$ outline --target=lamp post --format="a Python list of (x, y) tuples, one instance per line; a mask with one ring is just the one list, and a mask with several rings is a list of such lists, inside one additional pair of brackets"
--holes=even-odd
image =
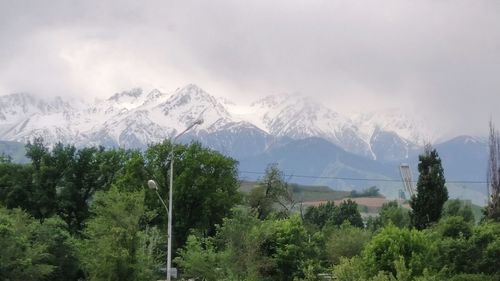
[(149, 180), (148, 183), (149, 188), (154, 189), (159, 197), (160, 200), (164, 206), (167, 210), (168, 218), (168, 234), (167, 267), (167, 281), (171, 281), (171, 258), (172, 258), (171, 254), (172, 246), (171, 242), (172, 236), (172, 213), (173, 209), (172, 205), (173, 199), (173, 177), (174, 157), (174, 153), (175, 141), (180, 137), (190, 130), (195, 126), (203, 123), (203, 119), (200, 118), (195, 121), (184, 130), (172, 139), (171, 138), (170, 165), (170, 173), (169, 196), (168, 209), (158, 192), (158, 187), (153, 180)]

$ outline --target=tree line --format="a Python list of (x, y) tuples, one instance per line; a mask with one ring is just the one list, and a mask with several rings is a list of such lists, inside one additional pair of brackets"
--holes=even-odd
[[(147, 190), (147, 181), (152, 178), (158, 183), (161, 196), (167, 199), (168, 185), (168, 163), (172, 147), (168, 141), (150, 146), (143, 152), (131, 150), (98, 148), (92, 147), (77, 149), (72, 145), (57, 144), (50, 150), (40, 138), (26, 145), (27, 156), (32, 162), (28, 164), (12, 163), (8, 157), (0, 158), (0, 242), (4, 247), (0, 247), (0, 280), (153, 280), (162, 275), (161, 270), (166, 250), (166, 211), (152, 190)], [(173, 240), (174, 253), (185, 244), (188, 234), (195, 232), (205, 236), (214, 235), (218, 224), (229, 215), (232, 207), (241, 202), (242, 196), (238, 191), (237, 162), (219, 153), (203, 147), (198, 142), (187, 145), (174, 145), (175, 166)]]
[(356, 203), (350, 199), (338, 204), (331, 202), (306, 208), (293, 197), (293, 187), (287, 183), (277, 165), (271, 164), (264, 175), (249, 193), (239, 193), (237, 161), (196, 143), (172, 147), (169, 141), (151, 145), (144, 151), (88, 147), (79, 149), (71, 145), (58, 144), (51, 148), (44, 145), (40, 138), (26, 145), (28, 164), (13, 163), (8, 157), (0, 157), (0, 280), (155, 280), (164, 278), (165, 272), (167, 213), (152, 190), (147, 189), (147, 180), (152, 179), (158, 183), (160, 195), (168, 199), (169, 159), (175, 158), (174, 181), (173, 243), (174, 263), (184, 280), (329, 280), (421, 280), (500, 280), (500, 220), (497, 215), (498, 196), (492, 192), (482, 220), (477, 222), (469, 205), (459, 200), (449, 200), (439, 153), (429, 145), (419, 158), (417, 192), (410, 200), (410, 211), (395, 201), (382, 205), (379, 216), (363, 218)]

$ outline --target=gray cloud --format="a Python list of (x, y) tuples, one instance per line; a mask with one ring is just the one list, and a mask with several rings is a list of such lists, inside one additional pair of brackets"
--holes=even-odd
[(270, 93), (297, 92), (316, 97), (340, 111), (365, 110), (389, 107), (401, 107), (436, 120), (435, 129), (448, 132), (484, 134), (490, 114), (500, 124), (499, 104), (500, 97), (500, 2), (495, 0), (353, 1), (217, 1), (4, 1), (0, 5), (0, 93), (27, 91), (42, 95), (69, 95), (106, 97), (117, 91), (138, 86), (171, 90), (188, 83), (195, 83), (212, 93), (245, 102)]

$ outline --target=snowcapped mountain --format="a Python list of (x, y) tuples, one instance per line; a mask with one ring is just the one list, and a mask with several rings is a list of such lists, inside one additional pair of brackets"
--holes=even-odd
[(11, 124), (16, 122), (25, 115), (34, 114), (49, 114), (53, 112), (62, 112), (71, 109), (70, 105), (62, 100), (60, 97), (44, 100), (37, 98), (29, 94), (23, 93), (18, 93), (4, 96), (0, 96), (0, 122), (3, 124)]
[(325, 139), (352, 153), (384, 161), (392, 161), (406, 158), (413, 151), (420, 148), (424, 143), (434, 140), (430, 130), (424, 126), (424, 122), (407, 113), (395, 109), (345, 116), (312, 99), (297, 95), (284, 94), (275, 96), (268, 96), (251, 104), (249, 113), (240, 117), (252, 123), (274, 136), (285, 136), (294, 139), (302, 139), (312, 137), (317, 137)]
[[(155, 89), (149, 92), (138, 89), (117, 93), (106, 99), (92, 102), (66, 101), (61, 98), (41, 98), (28, 94), (16, 94), (0, 96), (0, 147), (13, 147), (12, 142), (25, 142), (41, 136), (47, 144), (52, 145), (58, 142), (75, 144), (79, 146), (100, 145), (110, 147), (143, 148), (148, 145), (177, 135), (198, 118), (204, 118), (204, 123), (196, 127), (179, 140), (184, 142), (195, 139), (212, 148), (239, 160), (242, 171), (263, 171), (270, 162), (277, 162), (287, 173), (301, 175), (322, 176), (316, 179), (312, 177), (294, 178), (298, 182), (329, 185), (336, 188), (351, 189), (362, 189), (377, 184), (386, 196), (396, 196), (400, 187), (395, 182), (392, 186), (388, 183), (338, 180), (334, 177), (347, 178), (393, 179), (398, 177), (399, 163), (405, 161), (416, 167), (417, 156), (425, 142), (437, 139), (435, 134), (426, 128), (425, 123), (404, 112), (393, 110), (363, 113), (346, 116), (312, 99), (295, 95), (285, 95), (269, 96), (247, 105), (238, 105), (225, 99), (215, 97), (192, 83), (167, 94)], [(461, 137), (438, 145), (447, 175), (460, 179), (479, 179), (483, 176), (486, 144), (482, 141), (471, 137)], [(462, 198), (483, 198), (482, 187), (467, 187), (455, 184), (450, 186), (450, 193)]]
[(72, 102), (64, 101), (60, 98), (44, 100), (28, 94), (16, 94), (0, 97), (0, 140), (26, 142), (35, 137), (41, 137), (49, 144), (54, 144), (60, 141), (66, 143), (73, 143), (79, 146), (90, 145), (101, 145), (115, 147), (141, 148), (150, 143), (158, 142), (176, 135), (198, 118), (203, 118), (204, 122), (193, 130), (194, 134), (212, 143), (212, 146), (228, 151), (234, 151), (229, 143), (221, 142), (217, 144), (213, 135), (219, 136), (238, 135), (261, 136), (262, 148), (266, 145), (262, 140), (268, 139), (268, 135), (250, 123), (233, 118), (220, 101), (195, 85), (190, 84), (169, 94), (163, 93), (157, 90), (145, 93), (140, 89), (134, 89), (115, 94), (106, 100), (98, 100), (92, 103)]
[(372, 153), (368, 142), (360, 137), (354, 124), (349, 118), (340, 114), (309, 98), (295, 95), (282, 95), (278, 96), (269, 96), (255, 102), (251, 106), (258, 115), (260, 114), (260, 122), (266, 131), (272, 135), (281, 137), (285, 136), (294, 139), (302, 139), (310, 137), (320, 137), (340, 146), (348, 151), (358, 154), (371, 157), (375, 157)]
[(58, 140), (66, 142), (72, 142), (70, 129), (66, 126), (49, 126), (46, 124), (56, 124), (63, 120), (70, 119), (70, 117), (76, 109), (68, 102), (64, 101), (59, 97), (47, 99), (41, 99), (29, 94), (23, 93), (19, 93), (0, 97), (0, 134), (2, 140), (10, 140), (24, 142), (28, 141), (32, 135), (41, 135), (46, 136), (46, 140), (50, 143), (56, 142)]
[[(324, 139), (350, 152), (373, 159), (390, 161), (407, 157), (412, 150), (421, 146), (428, 136), (424, 126), (398, 111), (388, 111), (360, 114), (351, 117), (343, 115), (310, 98), (297, 95), (283, 95), (269, 96), (254, 102), (248, 106), (237, 105), (225, 99), (215, 97), (192, 83), (169, 93), (163, 93), (157, 90), (145, 93), (141, 88), (114, 94), (110, 98), (89, 103), (77, 101), (65, 101), (61, 98), (41, 99), (29, 94), (15, 94), (0, 97), (0, 140), (25, 142), (39, 135), (50, 145), (59, 141), (81, 145), (98, 145), (140, 148), (176, 135), (198, 118), (203, 118), (205, 123), (194, 128), (189, 137), (198, 139), (221, 151), (242, 157), (262, 152), (282, 139), (298, 140), (313, 137)], [(250, 144), (251, 150), (245, 149)]]
[(373, 135), (376, 135), (378, 131), (392, 132), (397, 134), (406, 140), (410, 140), (414, 143), (420, 145), (435, 141), (437, 134), (428, 127), (425, 120), (414, 118), (416, 117), (399, 109), (392, 108), (381, 111), (354, 114), (352, 118), (354, 122), (359, 129), (360, 134), (366, 139), (371, 139)]

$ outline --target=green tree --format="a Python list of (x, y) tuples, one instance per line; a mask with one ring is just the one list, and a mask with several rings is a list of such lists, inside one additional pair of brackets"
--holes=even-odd
[(116, 173), (115, 178), (112, 182), (115, 182), (115, 185), (122, 191), (135, 191), (140, 190), (145, 188), (148, 178), (148, 174), (145, 168), (145, 161), (143, 156), (140, 152), (136, 151), (131, 151), (127, 153), (119, 167), (122, 167), (119, 173)]
[[(0, 186), (4, 187), (0, 193), (0, 201), (10, 208), (19, 207), (24, 209), (36, 218), (43, 220), (57, 214), (70, 226), (71, 232), (78, 232), (82, 230), (84, 221), (89, 217), (88, 204), (97, 190), (106, 190), (119, 178), (123, 178), (131, 172), (122, 168), (127, 164), (128, 159), (132, 157), (132, 153), (124, 150), (106, 150), (102, 147), (98, 148), (89, 147), (78, 150), (72, 145), (57, 144), (50, 150), (44, 144), (42, 139), (38, 138), (26, 145), (27, 156), (31, 159), (31, 164), (24, 165), (9, 163), (0, 163), (0, 169), (6, 172), (0, 174)], [(135, 183), (131, 180), (136, 179), (130, 175), (127, 179), (128, 187)]]
[(296, 277), (303, 277), (300, 271), (301, 263), (307, 259), (309, 247), (308, 242), (309, 240), (308, 235), (299, 217), (295, 216), (285, 220), (269, 221), (265, 221), (262, 226), (261, 231), (265, 229), (268, 230), (264, 234), (264, 239), (260, 246), (261, 253), (271, 258), (276, 267), (271, 269), (270, 274), (272, 280), (292, 280)]
[(61, 146), (57, 145), (52, 151), (52, 166), (59, 170), (60, 174), (56, 183), (58, 191), (58, 213), (68, 224), (73, 232), (78, 232), (82, 230), (84, 226), (84, 222), (90, 215), (88, 203), (92, 198), (95, 192), (103, 187), (99, 181), (102, 179), (99, 170), (99, 164), (97, 160), (97, 155), (100, 151), (96, 148), (84, 148), (77, 150), (72, 146)]
[[(134, 190), (138, 189), (137, 181), (144, 180), (139, 177), (144, 172), (136, 172), (135, 177), (127, 187), (125, 187), (116, 182), (126, 174), (132, 172), (131, 167), (137, 167), (137, 163), (141, 163), (143, 166), (141, 170), (144, 170), (144, 159), (139, 151), (119, 149), (112, 149), (106, 150), (100, 146), (95, 155), (95, 164), (97, 169), (97, 173), (100, 175), (98, 183), (98, 190), (107, 190), (113, 184), (115, 184), (122, 188), (130, 188)], [(141, 182), (142, 186), (146, 183)], [(132, 179), (130, 175), (128, 179)]]
[(35, 235), (41, 224), (20, 209), (8, 210), (0, 206), (0, 280), (22, 281), (41, 280), (45, 280), (54, 270), (57, 267), (50, 262), (52, 257), (49, 251), (49, 242), (44, 239), (37, 239)]
[[(216, 225), (222, 223), (222, 219), (228, 216), (232, 207), (241, 202), (241, 195), (238, 190), (239, 185), (236, 161), (217, 152), (203, 147), (198, 143), (192, 143), (188, 145), (176, 145), (174, 151), (175, 163), (174, 168), (173, 213), (173, 228), (175, 232), (173, 238), (174, 250), (183, 246), (189, 233), (193, 231), (199, 233), (203, 236), (213, 236), (216, 232)], [(160, 184), (160, 193), (164, 198), (168, 198), (168, 176), (166, 160), (170, 152), (171, 147), (170, 142), (166, 141), (162, 143), (150, 146), (146, 153), (146, 165), (147, 173)], [(166, 215), (163, 206), (159, 205), (156, 195), (150, 194), (147, 204), (165, 219)], [(166, 220), (159, 219), (154, 223), (166, 225)]]
[(356, 281), (369, 280), (364, 262), (360, 257), (356, 256), (351, 258), (341, 258), (339, 264), (333, 268), (333, 274), (337, 280), (342, 281)]
[(347, 221), (338, 228), (334, 228), (325, 234), (326, 243), (325, 246), (327, 256), (331, 264), (339, 264), (342, 258), (350, 258), (360, 254), (362, 251), (365, 245), (370, 239), (372, 234), (367, 230), (357, 227), (351, 226)]
[(179, 250), (179, 257), (176, 259), (176, 263), (184, 270), (184, 277), (191, 278), (197, 280), (216, 281), (224, 279), (227, 272), (221, 263), (221, 254), (216, 251), (211, 238), (200, 238), (194, 235), (189, 235), (185, 247)]
[(370, 276), (374, 276), (380, 271), (386, 271), (396, 276), (397, 273), (396, 262), (402, 259), (406, 268), (411, 269), (411, 276), (420, 276), (426, 268), (430, 268), (434, 263), (432, 241), (426, 233), (415, 229), (399, 228), (392, 225), (382, 228), (379, 233), (374, 236), (366, 246), (362, 256)]
[(381, 210), (379, 216), (380, 222), (381, 220), (381, 225), (386, 226), (392, 224), (396, 226), (401, 228), (410, 226), (410, 218), (409, 211), (401, 206), (395, 201), (390, 201), (382, 205)]
[(35, 170), (38, 171), (41, 169), (41, 164), (43, 159), (48, 153), (48, 149), (46, 145), (44, 143), (43, 138), (39, 137), (33, 139), (33, 141), (28, 141), (28, 142), (25, 147), (26, 151), (26, 155), (31, 161), (32, 165), (33, 165)]
[(456, 238), (461, 237), (469, 238), (472, 234), (473, 230), (471, 223), (466, 221), (460, 216), (452, 216), (446, 217), (441, 219), (435, 226), (435, 231), (442, 237)]
[(473, 235), (468, 239), (472, 242), (472, 247), (468, 255), (473, 262), (473, 267), (470, 273), (500, 274), (500, 270), (498, 265), (500, 254), (500, 223), (496, 222), (486, 222), (474, 228)]
[[(92, 199), (96, 191), (104, 190), (108, 190), (113, 183), (121, 188), (135, 190), (140, 189), (142, 186), (136, 186), (139, 179), (133, 179), (129, 176), (125, 167), (127, 163), (133, 161), (132, 152), (119, 149), (117, 150), (106, 150), (102, 147), (97, 148), (93, 147), (83, 148), (77, 151), (74, 146), (64, 146), (56, 145), (51, 153), (52, 162), (59, 174), (57, 182), (58, 200), (58, 213), (68, 224), (73, 232), (79, 232), (83, 229), (85, 220), (90, 216), (89, 207), (89, 203)], [(123, 184), (126, 179), (128, 185)]]
[(475, 218), (470, 203), (467, 203), (459, 199), (450, 199), (445, 203), (443, 213), (443, 217), (449, 217), (458, 216), (463, 217), (464, 221), (472, 223), (475, 222)]
[(34, 187), (32, 181), (33, 169), (31, 165), (19, 164), (9, 162), (0, 163), (0, 203), (4, 206), (10, 209), (16, 208), (20, 208), (31, 213), (33, 204), (31, 196)]
[(26, 155), (31, 161), (33, 169), (33, 174), (32, 178), (33, 184), (33, 188), (29, 196), (32, 204), (28, 210), (34, 217), (40, 219), (47, 218), (56, 214), (57, 209), (56, 186), (58, 176), (57, 171), (52, 164), (49, 149), (46, 147), (41, 138), (35, 138), (32, 144), (30, 141), (26, 146)]
[(257, 214), (250, 209), (245, 207), (234, 207), (230, 217), (224, 219), (222, 225), (218, 227), (215, 239), (217, 248), (224, 253), (222, 263), (223, 267), (228, 269), (227, 276), (231, 276), (235, 280), (243, 279), (252, 280), (260, 280), (260, 268), (267, 268), (269, 258), (260, 255), (259, 246), (262, 242), (262, 236), (259, 230), (263, 222), (257, 218)]
[(257, 211), (259, 219), (265, 219), (273, 210), (277, 210), (278, 214), (284, 217), (288, 217), (290, 212), (294, 205), (293, 195), (293, 191), (284, 178), (283, 172), (279, 170), (278, 164), (274, 163), (269, 165), (266, 169), (264, 177), (258, 182), (258, 186), (250, 192), (249, 202), (250, 206)]
[(321, 229), (328, 224), (336, 225), (336, 219), (339, 215), (339, 209), (333, 201), (329, 201), (325, 204), (321, 204), (318, 206), (309, 206), (306, 210), (304, 216), (304, 220), (306, 223), (314, 225)]
[(318, 206), (311, 206), (307, 208), (304, 217), (304, 221), (308, 223), (316, 226), (320, 229), (327, 225), (341, 226), (346, 220), (351, 225), (357, 227), (364, 227), (363, 221), (356, 202), (351, 200), (352, 199), (348, 199), (342, 202), (341, 202), (339, 206), (335, 206), (334, 202), (329, 201), (325, 204), (321, 204)]
[(144, 200), (144, 191), (132, 192), (120, 192), (116, 187), (112, 187), (108, 192), (99, 191), (95, 194), (91, 209), (94, 216), (88, 220), (84, 233), (85, 238), (81, 243), (79, 254), (84, 269), (89, 280), (153, 280), (156, 276), (155, 271), (158, 266), (158, 260), (154, 257), (158, 253), (155, 249), (158, 245), (158, 231), (147, 231), (141, 227), (141, 220), (145, 217)]
[(260, 185), (253, 188), (248, 194), (246, 198), (249, 206), (257, 213), (259, 219), (264, 219), (268, 217), (274, 211), (273, 202), (270, 197), (266, 196), (265, 187)]
[(243, 209), (236, 209), (232, 218), (225, 219), (223, 225), (219, 227), (215, 238), (197, 238), (192, 235), (176, 260), (184, 271), (187, 278), (196, 278), (210, 280), (304, 280), (307, 276), (315, 276), (319, 271), (320, 265), (316, 260), (320, 252), (319, 237), (308, 234), (298, 215), (285, 219), (274, 219), (260, 220), (250, 213)]
[(71, 236), (66, 223), (58, 217), (51, 217), (40, 223), (35, 224), (36, 228), (33, 234), (33, 240), (47, 245), (47, 251), (50, 255), (47, 262), (55, 268), (50, 275), (50, 280), (57, 281), (77, 280), (83, 277), (79, 261), (77, 257), (76, 239)]
[(419, 156), (419, 160), (418, 169), (420, 174), (417, 184), (417, 194), (412, 197), (410, 203), (412, 210), (411, 215), (412, 225), (418, 229), (423, 229), (438, 221), (442, 214), (443, 205), (448, 200), (448, 192), (445, 184), (445, 180), (440, 158), (436, 150), (427, 145), (424, 154)]
[(468, 273), (475, 272), (474, 267), (474, 262), (471, 255), (474, 251), (474, 247), (471, 239), (470, 239), (473, 233), (473, 224), (469, 222), (464, 221), (463, 217), (459, 216), (447, 216), (449, 217), (444, 217), (436, 224), (432, 227), (431, 238), (435, 243), (436, 254), (435, 264), (432, 266), (437, 270), (443, 269), (448, 278), (456, 274), (467, 272)]
[(347, 221), (353, 226), (358, 227), (364, 227), (363, 221), (356, 202), (351, 200), (352, 199), (349, 199), (342, 201), (339, 206), (339, 210), (338, 215), (335, 220), (335, 225), (340, 225)]
[(334, 277), (335, 275), (335, 280), (342, 281), (407, 281), (402, 279), (397, 279), (391, 274), (386, 272), (380, 271), (374, 276), (370, 277), (367, 272), (366, 267), (363, 260), (360, 257), (356, 256), (352, 258), (342, 258), (340, 264), (334, 267), (333, 272)]

